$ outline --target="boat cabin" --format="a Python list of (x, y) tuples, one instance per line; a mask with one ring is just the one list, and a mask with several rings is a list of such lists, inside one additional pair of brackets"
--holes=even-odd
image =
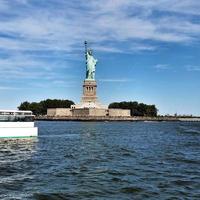
[(33, 111), (26, 111), (10, 110), (0, 110), (0, 122), (29, 122), (34, 121), (34, 116), (32, 112)]

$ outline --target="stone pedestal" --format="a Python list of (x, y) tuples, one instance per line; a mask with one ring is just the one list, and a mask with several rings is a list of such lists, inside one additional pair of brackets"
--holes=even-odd
[(81, 102), (84, 103), (96, 103), (97, 101), (96, 91), (97, 85), (95, 80), (85, 80), (83, 86), (83, 94)]
[(72, 105), (71, 108), (74, 109), (83, 109), (88, 108), (95, 109), (93, 108), (102, 109), (107, 109), (107, 106), (102, 105), (98, 100), (96, 93), (97, 94), (96, 88), (97, 90), (97, 84), (95, 80), (93, 80), (85, 79), (83, 85), (83, 93), (80, 104)]

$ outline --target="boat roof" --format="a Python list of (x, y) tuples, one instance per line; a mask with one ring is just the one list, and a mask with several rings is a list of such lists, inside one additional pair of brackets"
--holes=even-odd
[(0, 112), (12, 112), (17, 113), (15, 112), (20, 113), (32, 113), (32, 111), (29, 111), (25, 110), (27, 111), (23, 110), (8, 110), (0, 109)]

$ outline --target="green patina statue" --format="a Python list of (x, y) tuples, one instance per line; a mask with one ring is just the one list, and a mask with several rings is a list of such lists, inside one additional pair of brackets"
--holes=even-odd
[(92, 50), (91, 49), (87, 49), (87, 41), (85, 41), (85, 48), (86, 64), (86, 80), (95, 80), (95, 71), (96, 65), (98, 61), (98, 60), (94, 58), (92, 54)]

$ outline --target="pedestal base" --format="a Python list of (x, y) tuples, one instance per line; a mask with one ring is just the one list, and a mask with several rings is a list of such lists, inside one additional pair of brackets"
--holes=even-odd
[(85, 80), (83, 86), (83, 94), (81, 102), (84, 103), (93, 103), (97, 102), (96, 90), (97, 86), (96, 81), (94, 80)]
[(96, 93), (96, 91), (97, 85), (95, 80), (86, 80), (88, 79), (84, 80), (83, 87), (83, 95), (81, 99), (81, 103), (79, 104), (74, 105), (73, 104), (72, 109), (75, 108), (77, 109), (82, 108), (104, 108), (106, 109), (107, 107), (102, 105), (98, 100)]

